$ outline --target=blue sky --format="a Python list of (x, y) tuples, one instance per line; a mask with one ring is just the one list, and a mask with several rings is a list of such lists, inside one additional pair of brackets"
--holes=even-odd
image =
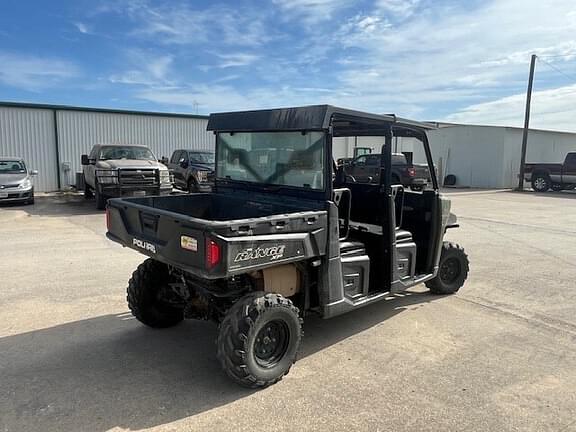
[(416, 119), (511, 125), (521, 126), (530, 53), (539, 54), (534, 100), (533, 127), (576, 131), (576, 3), (572, 0), (487, 0), (483, 1), (419, 0), (241, 0), (233, 1), (77, 0), (73, 1), (3, 0), (0, 4), (0, 100), (23, 101), (101, 107), (199, 113), (244, 109), (326, 103), (377, 112), (391, 112)]

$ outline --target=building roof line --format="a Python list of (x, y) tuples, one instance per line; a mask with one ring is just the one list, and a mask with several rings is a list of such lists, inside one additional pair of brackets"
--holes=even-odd
[[(431, 121), (427, 121), (423, 123), (434, 124), (440, 131), (442, 128), (457, 127), (482, 127), (499, 128), (519, 130), (523, 130), (523, 127), (513, 126), (496, 125), (484, 124), (478, 124), (458, 123)], [(576, 135), (576, 131), (566, 131), (549, 129), (533, 128), (529, 128), (529, 132), (545, 132), (565, 134)]]
[(98, 113), (121, 114), (130, 115), (139, 115), (163, 117), (199, 119), (207, 120), (208, 116), (193, 114), (179, 113), (163, 112), (143, 111), (107, 108), (99, 108), (64, 105), (52, 104), (34, 103), (5, 101), (0, 101), (0, 107), (11, 108), (43, 109), (57, 111), (95, 112)]

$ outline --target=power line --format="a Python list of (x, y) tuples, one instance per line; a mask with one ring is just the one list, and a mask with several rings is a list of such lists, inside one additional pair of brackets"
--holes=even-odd
[(557, 72), (566, 77), (572, 81), (576, 82), (576, 76), (572, 76), (566, 73), (560, 69), (548, 62), (549, 61), (544, 60), (538, 56), (538, 59), (542, 62), (549, 66), (549, 67), (553, 69)]

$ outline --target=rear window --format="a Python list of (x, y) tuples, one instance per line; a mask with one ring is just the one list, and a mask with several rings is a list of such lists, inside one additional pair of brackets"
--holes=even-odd
[(393, 166), (394, 164), (398, 165), (407, 164), (407, 161), (405, 155), (401, 155), (393, 154), (392, 157), (392, 162)]

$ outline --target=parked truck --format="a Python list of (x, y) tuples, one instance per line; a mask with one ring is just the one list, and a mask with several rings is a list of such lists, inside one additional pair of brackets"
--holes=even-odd
[(158, 161), (153, 153), (148, 147), (139, 145), (98, 144), (93, 147), (89, 155), (82, 155), (81, 162), (83, 166), (84, 192), (86, 198), (95, 198), (97, 209), (104, 209), (108, 198), (112, 197), (158, 195), (169, 194), (172, 190), (171, 178), (167, 167)]
[[(430, 179), (430, 173), (428, 166), (410, 163), (405, 155), (401, 153), (393, 153), (391, 163), (391, 179), (393, 184), (400, 184), (413, 190), (418, 191), (426, 187)], [(381, 160), (382, 154), (364, 154), (344, 165), (344, 170), (351, 181), (366, 183), (379, 183)]]
[(526, 163), (524, 180), (531, 182), (532, 188), (537, 192), (545, 192), (550, 189), (557, 191), (572, 189), (576, 188), (576, 152), (568, 152), (563, 163)]
[[(108, 238), (149, 257), (135, 271), (127, 286), (128, 306), (136, 318), (147, 326), (162, 328), (174, 326), (186, 318), (211, 320), (218, 323), (217, 357), (224, 371), (237, 383), (252, 388), (265, 387), (281, 380), (295, 362), (303, 335), (302, 319), (312, 313), (328, 319), (366, 306), (424, 282), (434, 294), (453, 294), (459, 290), (468, 276), (468, 260), (463, 248), (443, 239), (447, 229), (457, 227), (456, 218), (450, 211), (450, 200), (440, 195), (425, 131), (431, 126), (390, 115), (378, 115), (322, 105), (305, 107), (212, 114), (207, 125), (216, 135), (216, 177), (212, 192), (162, 197), (118, 198), (109, 200), (106, 214)], [(341, 166), (334, 173), (332, 156), (333, 136), (354, 136), (358, 134), (382, 136), (384, 157), (378, 159), (383, 174), (376, 183), (350, 182)], [(418, 138), (425, 146), (432, 187), (416, 193), (392, 182), (390, 161), (394, 136)]]

